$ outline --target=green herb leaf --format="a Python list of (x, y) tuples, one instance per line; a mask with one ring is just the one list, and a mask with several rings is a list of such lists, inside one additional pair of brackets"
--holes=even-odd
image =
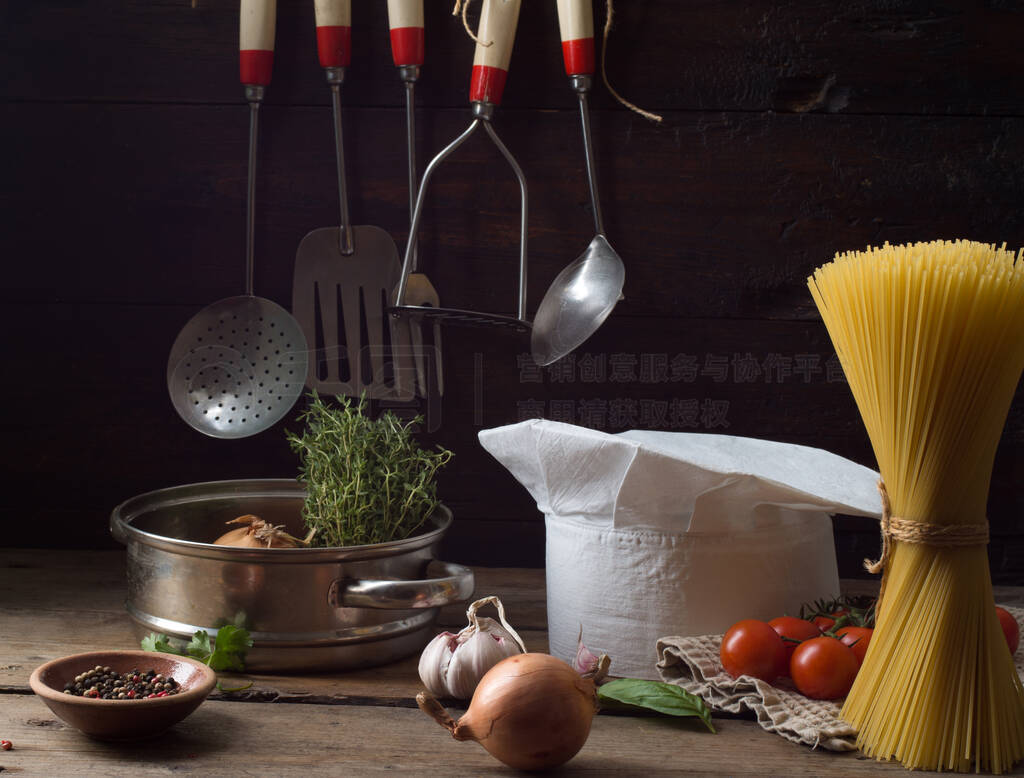
[(147, 651), (166, 653), (170, 654), (181, 655), (182, 652), (170, 644), (168, 635), (160, 633), (151, 633), (140, 641), (142, 650)]
[(208, 633), (204, 630), (197, 631), (183, 652), (170, 644), (168, 636), (154, 632), (141, 640), (141, 648), (146, 651), (155, 651), (193, 657), (205, 663), (216, 671), (229, 670), (244, 671), (244, 658), (248, 648), (252, 647), (253, 641), (248, 631), (241, 627), (233, 625), (225, 625), (218, 630), (216, 639), (212, 641)]
[(185, 649), (187, 655), (209, 664), (208, 660), (212, 652), (211, 641), (208, 633), (204, 630), (198, 630), (193, 636), (190, 642)]
[(451, 459), (451, 452), (439, 446), (433, 451), (422, 449), (414, 437), (414, 428), (423, 421), (420, 416), (405, 422), (388, 410), (373, 419), (369, 418), (365, 395), (356, 402), (342, 396), (336, 397), (336, 406), (328, 406), (315, 392), (310, 393), (308, 407), (298, 417), (305, 425), (302, 435), (287, 432), (287, 440), (300, 459), (300, 480), (307, 489), (302, 514), (307, 529), (311, 531), (311, 545), (321, 547), (373, 544), (410, 537), (439, 506), (435, 473)]
[[(247, 649), (253, 646), (253, 641), (247, 630), (233, 625), (226, 625), (219, 628), (214, 643), (214, 648), (205, 662), (216, 671), (227, 670), (244, 671), (244, 659)], [(207, 646), (210, 640), (207, 635)]]
[(700, 718), (711, 732), (715, 732), (710, 711), (702, 699), (673, 684), (639, 679), (616, 679), (598, 687), (597, 694), (602, 707), (623, 712), (639, 712), (639, 709), (680, 717), (695, 716)]
[(254, 686), (254, 682), (252, 681), (244, 685), (235, 687), (224, 687), (220, 681), (218, 680), (216, 687), (219, 691), (226, 693), (234, 693), (244, 691)]

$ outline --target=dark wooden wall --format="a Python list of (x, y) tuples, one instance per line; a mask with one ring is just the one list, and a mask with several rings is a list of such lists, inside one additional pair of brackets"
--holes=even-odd
[[(554, 372), (531, 367), (526, 342), (497, 332), (448, 329), (444, 341), (448, 393), (429, 415), (427, 438), (457, 452), (441, 488), (459, 520), (445, 547), (449, 558), (472, 563), (541, 565), (544, 523), (525, 491), (475, 443), (477, 430), (540, 413), (614, 431), (640, 426), (749, 435), (821, 446), (871, 465), (867, 439), (805, 286), (805, 276), (837, 251), (879, 242), (961, 237), (1024, 246), (1024, 3), (863, 0), (837, 2), (619, 1), (606, 67), (614, 85), (631, 100), (666, 117), (658, 126), (623, 109), (598, 84), (591, 102), (608, 236), (627, 264), (626, 298), (597, 335)], [(297, 465), (282, 435), (294, 418), (261, 435), (231, 442), (206, 438), (182, 423), (170, 405), (164, 380), (168, 350), (179, 328), (202, 306), (243, 289), (247, 109), (237, 78), (237, 0), (8, 0), (0, 4), (0, 188), (4, 369), (1, 396), (4, 545), (91, 547), (110, 545), (106, 518), (116, 502), (148, 489), (219, 478), (294, 475)], [(295, 249), (306, 231), (337, 222), (329, 94), (315, 56), (312, 2), (280, 1), (274, 78), (263, 110), (258, 197), (256, 292), (288, 305)], [(494, 125), (527, 173), (531, 194), (529, 307), (531, 312), (554, 276), (592, 237), (575, 100), (562, 69), (553, 1), (525, 0), (506, 95)], [(496, 152), (480, 136), (441, 170), (425, 217), (422, 265), (448, 304), (512, 311), (518, 190)], [(354, 0), (354, 58), (343, 92), (353, 218), (385, 228), (403, 245), (407, 229), (402, 88), (390, 61), (383, 0)], [(419, 87), (419, 144), (424, 161), (468, 124), (466, 97), (472, 46), (446, 0), (427, 0), (427, 60)], [(998, 582), (1024, 585), (1024, 400), (1017, 396), (998, 456), (991, 496), (993, 574)], [(844, 575), (877, 548), (876, 528), (869, 520), (839, 518), (837, 540)]]

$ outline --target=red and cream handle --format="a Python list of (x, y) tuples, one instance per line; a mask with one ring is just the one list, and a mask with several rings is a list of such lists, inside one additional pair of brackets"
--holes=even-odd
[(270, 83), (273, 63), (276, 14), (276, 0), (240, 0), (240, 79), (242, 84), (249, 86), (265, 86)]
[(557, 0), (557, 7), (564, 63), (567, 75), (592, 75), (595, 70), (595, 48), (592, 0)]
[[(484, 102), (496, 105), (500, 104), (506, 80), (520, 9), (520, 0), (483, 0), (477, 35), (478, 41), (475, 52), (470, 89), (470, 100), (474, 102)], [(481, 44), (491, 42), (488, 46)]]
[(341, 68), (349, 66), (351, 61), (351, 0), (315, 0), (314, 5), (319, 62), (323, 68)]
[(394, 63), (397, 67), (422, 66), (424, 62), (425, 37), (424, 32), (424, 0), (387, 0), (387, 6), (392, 54)]

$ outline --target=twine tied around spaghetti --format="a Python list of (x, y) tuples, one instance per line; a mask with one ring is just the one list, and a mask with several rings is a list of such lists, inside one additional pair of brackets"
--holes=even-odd
[(880, 525), (882, 544), (881, 555), (877, 561), (864, 560), (864, 566), (867, 571), (874, 574), (884, 571), (891, 555), (892, 541), (898, 541), (946, 548), (987, 544), (989, 540), (988, 524), (950, 524), (946, 525), (915, 521), (893, 516), (889, 496), (883, 481), (879, 480), (877, 486), (882, 502), (882, 515)]
[[(659, 123), (663, 121), (662, 116), (643, 109), (622, 97), (610, 84), (606, 72), (605, 64), (608, 41), (612, 25), (614, 13), (613, 0), (606, 0), (606, 17), (603, 29), (601, 65), (601, 74), (603, 83), (613, 97), (624, 106), (653, 122)], [(493, 41), (481, 41), (471, 28), (467, 18), (467, 10), (472, 0), (455, 0), (452, 16), (460, 16), (467, 35), (476, 43), (483, 47), (493, 46)]]

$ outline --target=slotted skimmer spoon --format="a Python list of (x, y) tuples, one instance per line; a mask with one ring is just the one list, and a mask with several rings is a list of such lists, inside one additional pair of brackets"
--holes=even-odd
[[(405, 86), (407, 137), (409, 212), (411, 224), (418, 190), (415, 142), (415, 87), (424, 59), (424, 0), (387, 0), (391, 49), (394, 63)], [(406, 305), (440, 307), (439, 294), (425, 273), (417, 272), (419, 258), (418, 245), (413, 245), (412, 268), (403, 299)], [(410, 316), (407, 322), (415, 367), (418, 390), (421, 396), (428, 397), (431, 387), (428, 382), (421, 319)], [(443, 375), (441, 361), (441, 345), (440, 320), (434, 320), (431, 355), (437, 395), (443, 394)]]
[(557, 275), (542, 300), (534, 317), (531, 344), (533, 359), (540, 366), (551, 364), (576, 349), (600, 327), (622, 296), (625, 273), (623, 262), (606, 238), (598, 193), (590, 120), (587, 99), (591, 87), (595, 61), (594, 50), (593, 14), (590, 0), (557, 0), (557, 5), (565, 68), (579, 101), (586, 162), (586, 172), (596, 234), (582, 254)]
[(322, 393), (382, 399), (407, 400), (415, 396), (407, 328), (400, 327), (386, 311), (401, 271), (397, 247), (389, 234), (376, 226), (352, 226), (349, 217), (341, 111), (340, 87), (351, 58), (351, 0), (315, 0), (315, 10), (319, 59), (331, 90), (341, 227), (316, 229), (306, 235), (298, 247), (293, 282), (293, 310), (314, 352), (306, 374), (306, 385)]
[(276, 0), (241, 0), (240, 71), (250, 109), (248, 173), (245, 294), (220, 300), (203, 309), (188, 321), (173, 344), (168, 361), (167, 380), (171, 401), (181, 417), (196, 430), (217, 438), (241, 438), (264, 431), (288, 413), (301, 393), (307, 368), (307, 343), (298, 322), (283, 308), (272, 301), (254, 296), (255, 183), (257, 152), (258, 110), (271, 75), (274, 44)]
[[(491, 42), (490, 46), (476, 45), (470, 89), (472, 120), (468, 128), (433, 158), (425, 170), (417, 196), (399, 284), (393, 299), (401, 302), (390, 309), (396, 317), (419, 316), (458, 324), (506, 327), (521, 332), (529, 331), (531, 325), (526, 316), (527, 230), (527, 184), (521, 168), (496, 133), (490, 122), (495, 109), (500, 102), (514, 42), (521, 0), (483, 0), (477, 36), (480, 42)], [(462, 309), (404, 304), (412, 268), (413, 254), (425, 197), (430, 179), (441, 163), (482, 126), (513, 170), (520, 187), (521, 203), (519, 279), (516, 316)]]

